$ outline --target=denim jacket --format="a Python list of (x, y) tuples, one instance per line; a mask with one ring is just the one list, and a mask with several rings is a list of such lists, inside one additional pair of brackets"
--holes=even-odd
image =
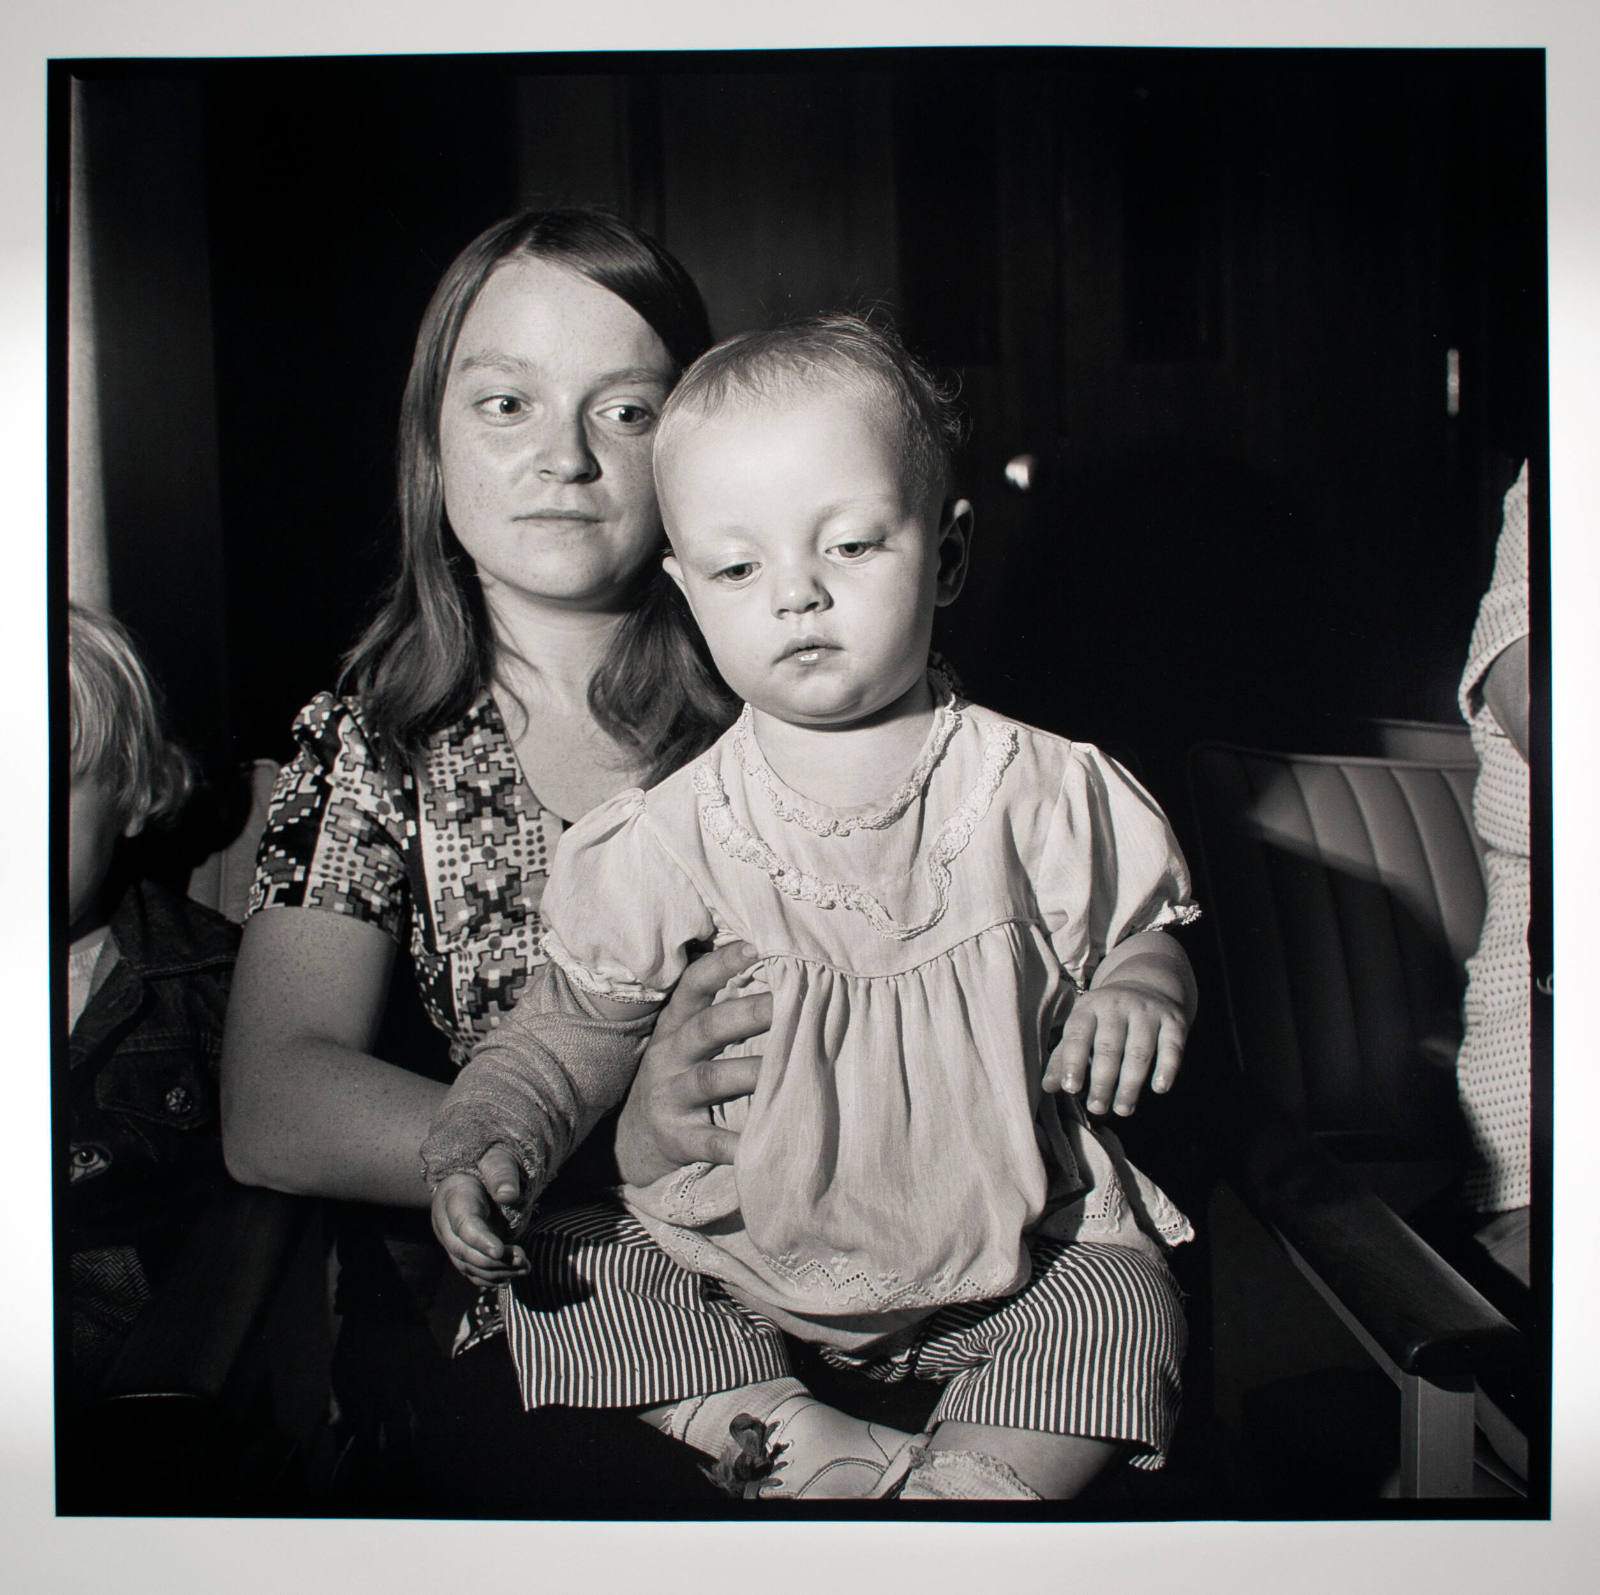
[(226, 1004), (239, 935), (233, 923), (155, 882), (142, 880), (128, 887), (110, 918), (119, 957), (78, 1018), (67, 1043), (66, 1135), (56, 1144), (69, 1163), (64, 1218), (58, 1229), (72, 1255), (74, 1341), (86, 1313), (111, 1325), (126, 1318), (177, 1248), (200, 1206), (225, 1179), (220, 1144), (218, 1069)]

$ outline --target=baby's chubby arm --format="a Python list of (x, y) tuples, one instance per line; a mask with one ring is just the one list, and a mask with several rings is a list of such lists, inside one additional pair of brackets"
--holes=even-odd
[(481, 1284), (497, 1284), (526, 1267), (519, 1250), (502, 1239), (502, 1230), (514, 1236), (528, 1221), (536, 1199), (571, 1152), (626, 1092), (656, 1015), (656, 1005), (600, 998), (576, 991), (557, 966), (546, 964), (535, 970), (526, 993), (506, 1021), (479, 1045), (451, 1088), (421, 1148), (425, 1175), (433, 1191), (433, 1229), (460, 1271)]
[(1158, 929), (1131, 935), (1111, 949), (1096, 969), (1088, 990), (1078, 995), (1045, 1073), (1044, 1089), (1077, 1094), (1088, 1081), (1088, 1110), (1094, 1113), (1132, 1114), (1147, 1079), (1156, 1094), (1169, 1091), (1181, 1064), (1184, 1045), (1196, 1008), (1196, 988), (1188, 957), (1178, 942)]

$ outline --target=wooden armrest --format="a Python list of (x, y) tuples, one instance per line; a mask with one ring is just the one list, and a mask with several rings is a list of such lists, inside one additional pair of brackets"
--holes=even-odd
[(316, 1202), (260, 1188), (232, 1185), (201, 1215), (152, 1304), (141, 1314), (113, 1365), (103, 1390), (108, 1399), (156, 1396), (221, 1397), (253, 1334), (260, 1328), (318, 1209)]
[(1275, 1235), (1356, 1335), (1402, 1372), (1436, 1380), (1469, 1378), (1485, 1370), (1515, 1362), (1523, 1353), (1522, 1337), (1514, 1326), (1386, 1205), (1275, 1106), (1239, 1092), (1224, 1129), (1227, 1157), (1225, 1175), (1257, 1218)]

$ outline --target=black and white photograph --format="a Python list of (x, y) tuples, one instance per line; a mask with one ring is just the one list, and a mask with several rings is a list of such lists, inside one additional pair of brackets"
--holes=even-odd
[(361, 51), (51, 50), (43, 74), (40, 570), (48, 775), (48, 1079), (38, 1080), (43, 1362), (31, 1379), (50, 1428), (29, 1483), (63, 1544), (113, 1523), (196, 1547), (352, 1529), (479, 1577), (487, 1545), (627, 1544), (644, 1565), (720, 1542), (713, 1584), (799, 1550), (1004, 1530), (1049, 1588), (1073, 1566), (1067, 1530), (1313, 1545), (1535, 1545), (1559, 1515), (1565, 1383), (1552, 1329), (1574, 1213), (1559, 1201), (1556, 967), (1558, 701), (1578, 690), (1552, 666), (1562, 547), (1562, 289), (1555, 48), (1523, 40), (1210, 44), (1190, 36), (679, 48), (621, 29), (602, 46), (398, 51), (375, 22)]

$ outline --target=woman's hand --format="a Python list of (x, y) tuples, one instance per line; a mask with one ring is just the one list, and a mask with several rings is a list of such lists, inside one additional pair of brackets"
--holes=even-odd
[[(430, 1210), (433, 1231), (459, 1272), (479, 1286), (496, 1287), (528, 1271), (529, 1265), (523, 1250), (502, 1238), (494, 1199), (479, 1176), (463, 1173), (447, 1176), (435, 1189)], [(493, 1148), (480, 1165), (480, 1170), (502, 1149)]]
[(759, 956), (749, 945), (731, 944), (700, 957), (689, 967), (663, 1010), (619, 1119), (616, 1143), (617, 1164), (624, 1180), (641, 1187), (694, 1162), (732, 1163), (738, 1135), (711, 1122), (710, 1107), (754, 1092), (760, 1065), (759, 1055), (719, 1059), (715, 1055), (728, 1045), (761, 1036), (771, 1021), (771, 998), (765, 993), (712, 1004), (717, 992)]
[(1118, 945), (1101, 964), (1089, 990), (1078, 995), (1045, 1073), (1043, 1089), (1076, 1094), (1088, 1086), (1087, 1108), (1091, 1113), (1127, 1116), (1134, 1111), (1147, 1080), (1155, 1094), (1167, 1093), (1176, 1079), (1195, 1006), (1193, 978), (1186, 955), (1178, 943), (1160, 932), (1145, 932)]

